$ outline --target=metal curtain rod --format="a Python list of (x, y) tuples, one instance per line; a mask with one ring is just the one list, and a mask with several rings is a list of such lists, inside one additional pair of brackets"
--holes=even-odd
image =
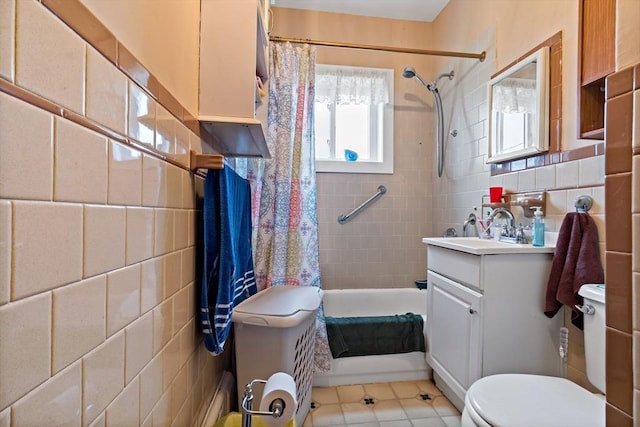
[(308, 44), (320, 46), (358, 49), (383, 51), (401, 53), (441, 56), (468, 58), (478, 59), (482, 62), (486, 57), (486, 51), (477, 54), (473, 53), (446, 51), (442, 51), (415, 49), (385, 46), (335, 42), (322, 41), (307, 39), (291, 38), (275, 36), (269, 36), (269, 41), (280, 42), (286, 42), (302, 44)]

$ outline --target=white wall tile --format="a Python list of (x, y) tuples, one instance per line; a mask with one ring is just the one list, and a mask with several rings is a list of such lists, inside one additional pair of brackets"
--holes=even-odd
[(152, 358), (153, 353), (152, 349), (153, 333), (153, 313), (149, 312), (144, 315), (126, 327), (125, 332), (126, 343), (125, 364), (125, 382), (128, 384), (133, 378), (139, 374), (142, 369)]
[(12, 250), (13, 264), (13, 298), (17, 299), (53, 288), (60, 285), (80, 280), (82, 276), (82, 205), (45, 202), (30, 202), (14, 201), (13, 206), (13, 246)]
[(164, 298), (164, 257), (156, 257), (142, 263), (141, 286), (141, 313), (145, 313), (158, 305)]
[(83, 274), (85, 278), (125, 266), (126, 210), (122, 207), (100, 206), (86, 205), (84, 211), (84, 261)]
[(602, 155), (601, 156), (597, 156), (579, 160), (579, 185), (583, 186), (598, 185), (604, 185), (605, 168), (604, 161), (606, 156)]
[(154, 406), (161, 397), (164, 391), (163, 386), (163, 362), (162, 355), (157, 355), (150, 363), (145, 366), (140, 375), (140, 418), (142, 419), (147, 417), (151, 413)]
[(579, 161), (571, 161), (567, 162), (560, 163), (556, 165), (556, 187), (561, 188), (566, 188), (575, 186), (579, 185)]
[(153, 310), (153, 353), (154, 355), (158, 354), (163, 347), (168, 343), (172, 336), (172, 303), (171, 299), (167, 299)]
[(0, 402), (0, 411), (49, 378), (51, 363), (49, 350), (51, 346), (51, 293), (44, 293), (39, 295), (19, 301), (0, 306), (0, 342), (9, 344), (0, 345)]
[(83, 113), (85, 69), (85, 44), (82, 39), (44, 7), (41, 3), (34, 1), (17, 1), (16, 44), (16, 80), (17, 84), (45, 97), (78, 113)]
[(186, 248), (188, 244), (188, 232), (189, 234), (188, 221), (189, 211), (184, 209), (174, 210), (174, 246), (175, 250), (178, 250)]
[(107, 336), (111, 336), (118, 331), (139, 317), (141, 268), (139, 264), (127, 267), (107, 273)]
[(521, 171), (517, 173), (518, 177), (518, 191), (520, 192), (533, 191), (536, 187), (536, 176), (535, 169), (526, 169), (528, 170)]
[(108, 179), (108, 203), (113, 204), (135, 206), (141, 205), (142, 197), (142, 156), (141, 152), (133, 148), (125, 146), (114, 141), (110, 141), (109, 148)]
[(104, 411), (99, 414), (97, 418), (93, 420), (89, 426), (90, 427), (106, 427), (106, 411)]
[(185, 171), (182, 175), (182, 203), (181, 207), (185, 209), (195, 209), (195, 180), (194, 176), (189, 173)]
[(195, 280), (195, 247), (191, 247), (182, 251), (182, 273), (181, 286), (183, 287), (187, 285)]
[(180, 208), (182, 205), (182, 192), (183, 188), (182, 181), (182, 175), (184, 171), (176, 166), (167, 163), (167, 206), (174, 208)]
[(140, 142), (140, 143), (154, 147), (156, 119), (156, 102), (135, 84), (129, 81), (129, 104), (128, 127), (128, 136)]
[(143, 158), (142, 195), (142, 206), (165, 207), (167, 204), (167, 164), (158, 159), (144, 154)]
[(14, 48), (15, 44), (15, 39), (14, 35), (15, 27), (14, 17), (15, 11), (15, 4), (14, 0), (7, 0), (0, 3), (0, 76), (10, 81), (13, 81), (14, 75), (15, 52)]
[[(52, 115), (25, 103), (4, 93), (0, 93), (0, 153), (0, 197), (39, 200), (51, 200), (53, 193), (53, 119)], [(29, 173), (24, 173), (27, 164)], [(28, 143), (17, 143), (20, 141), (28, 141)]]
[(11, 249), (12, 233), (11, 210), (11, 202), (4, 200), (0, 200), (0, 305), (6, 304), (10, 300), (11, 268)]
[(188, 289), (184, 288), (177, 292), (173, 298), (173, 320), (174, 324), (173, 327), (173, 331), (179, 331), (187, 322), (189, 320), (187, 316), (188, 314), (188, 305), (193, 302), (188, 300), (189, 293)]
[(12, 427), (10, 426), (11, 420), (11, 409), (10, 407), (1, 412), (0, 410), (0, 427)]
[(84, 425), (91, 423), (124, 388), (124, 333), (119, 333), (111, 338), (83, 358), (83, 417)]
[[(106, 277), (102, 275), (60, 288), (53, 291), (53, 327), (52, 368), (55, 374), (100, 344), (105, 340), (106, 304)], [(80, 321), (83, 327), (77, 327)]]
[(139, 396), (140, 385), (137, 378), (124, 389), (108, 407), (106, 413), (106, 427), (136, 426), (139, 425), (139, 414), (140, 400)]
[(175, 152), (176, 129), (177, 121), (169, 111), (160, 105), (156, 103), (156, 122), (155, 149), (172, 157)]
[(171, 422), (171, 409), (170, 405), (171, 397), (171, 389), (165, 391), (153, 409), (153, 425), (169, 425)]
[(168, 344), (162, 349), (163, 361), (163, 388), (171, 390), (171, 385), (180, 368), (179, 364), (180, 358), (180, 340), (178, 335), (168, 342)]
[(87, 71), (86, 94), (86, 113), (87, 117), (121, 134), (126, 134), (127, 107), (128, 97), (128, 82), (126, 76), (115, 66), (93, 48), (89, 46), (87, 50)]
[(56, 158), (54, 176), (54, 199), (58, 201), (105, 204), (107, 200), (107, 139), (102, 136), (67, 120), (56, 117), (55, 148), (55, 154)]
[(62, 426), (80, 426), (80, 419), (79, 415), (82, 411), (82, 367), (81, 362), (77, 362), (50, 379), (13, 405), (13, 424), (17, 426), (57, 425)]
[(549, 190), (555, 187), (556, 174), (555, 165), (550, 165), (552, 166), (547, 166), (535, 168), (535, 186), (537, 190)]
[(126, 264), (129, 265), (153, 257), (154, 239), (154, 211), (150, 208), (146, 208), (126, 207)]
[(503, 193), (513, 193), (518, 191), (518, 172), (503, 174)]
[(154, 224), (155, 228), (154, 237), (154, 254), (156, 256), (168, 253), (174, 249), (174, 211), (169, 209), (155, 209), (155, 217)]
[(178, 122), (176, 125), (176, 140), (175, 153), (174, 158), (183, 165), (188, 166), (189, 164), (190, 147), (189, 143), (190, 139), (190, 130), (182, 123)]
[(165, 270), (164, 276), (165, 280), (165, 299), (176, 293), (180, 289), (182, 280), (181, 263), (181, 252), (177, 251), (166, 255), (164, 264)]

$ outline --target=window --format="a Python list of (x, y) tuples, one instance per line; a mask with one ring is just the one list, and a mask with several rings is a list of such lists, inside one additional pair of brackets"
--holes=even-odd
[(389, 173), (393, 173), (393, 70), (372, 68), (316, 64), (316, 89), (314, 111), (315, 133), (315, 155), (317, 172)]

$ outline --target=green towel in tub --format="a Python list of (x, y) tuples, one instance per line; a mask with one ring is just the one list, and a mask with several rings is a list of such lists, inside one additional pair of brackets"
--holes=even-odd
[(328, 339), (333, 358), (372, 355), (403, 353), (418, 351), (425, 351), (425, 347), (423, 331), (423, 319), (421, 315), (408, 313), (403, 315), (360, 317), (326, 317)]

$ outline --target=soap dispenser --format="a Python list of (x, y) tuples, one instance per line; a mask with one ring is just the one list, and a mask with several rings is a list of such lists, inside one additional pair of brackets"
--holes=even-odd
[(541, 207), (535, 207), (532, 235), (532, 242), (533, 246), (544, 246), (544, 242), (545, 228), (543, 214)]

